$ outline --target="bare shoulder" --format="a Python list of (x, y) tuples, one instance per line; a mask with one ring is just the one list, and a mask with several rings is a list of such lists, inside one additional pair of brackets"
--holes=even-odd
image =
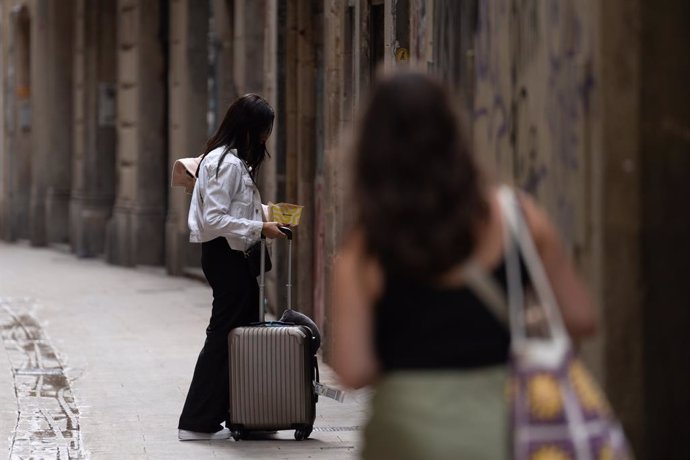
[(559, 233), (545, 211), (527, 194), (520, 193), (520, 200), (525, 217), (540, 255), (543, 265), (552, 287), (562, 314), (565, 325), (571, 336), (577, 339), (592, 335), (596, 329), (597, 318), (595, 305), (592, 297), (584, 281), (579, 275), (571, 260)]
[(336, 255), (336, 268), (343, 268), (347, 267), (348, 269), (355, 268), (355, 266), (359, 264), (364, 255), (365, 243), (363, 232), (359, 229), (355, 229), (348, 234), (344, 239)]
[(383, 283), (383, 272), (377, 260), (368, 253), (366, 246), (366, 238), (363, 229), (359, 228), (354, 228), (347, 236), (344, 240), (340, 250), (336, 257), (335, 276), (338, 278), (347, 278), (361, 287), (365, 294), (372, 299), (376, 298), (381, 291)]

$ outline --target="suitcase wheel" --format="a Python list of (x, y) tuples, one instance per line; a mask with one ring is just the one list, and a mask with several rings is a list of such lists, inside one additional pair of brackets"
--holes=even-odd
[(309, 426), (309, 427), (300, 428), (295, 430), (295, 432), (294, 436), (297, 441), (301, 441), (307, 439), (310, 435), (312, 431), (313, 427)]
[(236, 441), (238, 441), (243, 438), (244, 434), (245, 433), (241, 430), (235, 430), (231, 431), (231, 433), (232, 438)]

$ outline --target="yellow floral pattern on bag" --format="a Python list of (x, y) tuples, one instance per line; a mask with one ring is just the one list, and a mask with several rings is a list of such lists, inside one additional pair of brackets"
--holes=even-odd
[(614, 460), (614, 456), (613, 451), (610, 445), (607, 444), (602, 447), (599, 452), (598, 459), (599, 460)]
[(572, 458), (567, 452), (560, 448), (556, 446), (552, 445), (548, 445), (538, 449), (530, 455), (530, 460), (572, 460)]
[(584, 409), (590, 412), (600, 412), (605, 414), (609, 412), (608, 405), (601, 392), (586, 369), (579, 360), (573, 360), (570, 365), (569, 370), (569, 376), (577, 396)]
[(527, 384), (528, 400), (530, 411), (534, 418), (544, 420), (549, 420), (558, 416), (563, 411), (563, 400), (560, 388), (557, 380), (551, 374), (542, 373), (530, 377)]

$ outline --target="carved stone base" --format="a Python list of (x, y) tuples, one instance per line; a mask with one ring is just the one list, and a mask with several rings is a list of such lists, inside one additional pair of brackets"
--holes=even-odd
[(162, 265), (164, 261), (164, 237), (165, 217), (163, 211), (140, 210), (122, 207), (116, 207), (114, 211), (113, 216), (107, 226), (106, 237), (106, 258), (108, 262), (118, 265), (128, 266), (143, 265)]
[(104, 253), (106, 242), (106, 228), (112, 213), (112, 200), (105, 199), (97, 201), (80, 198), (72, 198), (70, 205), (70, 239), (73, 251), (79, 257), (94, 257)]
[(70, 197), (69, 192), (56, 190), (51, 188), (46, 195), (46, 209), (45, 207), (46, 216), (45, 220), (46, 224), (46, 239), (47, 243), (67, 243), (69, 240), (69, 211)]

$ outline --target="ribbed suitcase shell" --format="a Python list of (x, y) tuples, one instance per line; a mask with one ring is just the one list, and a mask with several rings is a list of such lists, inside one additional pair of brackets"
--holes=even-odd
[(229, 334), (230, 384), (230, 429), (259, 430), (278, 430), (313, 426), (315, 418), (315, 399), (313, 385), (314, 372), (310, 347), (311, 335), (304, 326), (291, 326), (262, 325), (236, 328)]

